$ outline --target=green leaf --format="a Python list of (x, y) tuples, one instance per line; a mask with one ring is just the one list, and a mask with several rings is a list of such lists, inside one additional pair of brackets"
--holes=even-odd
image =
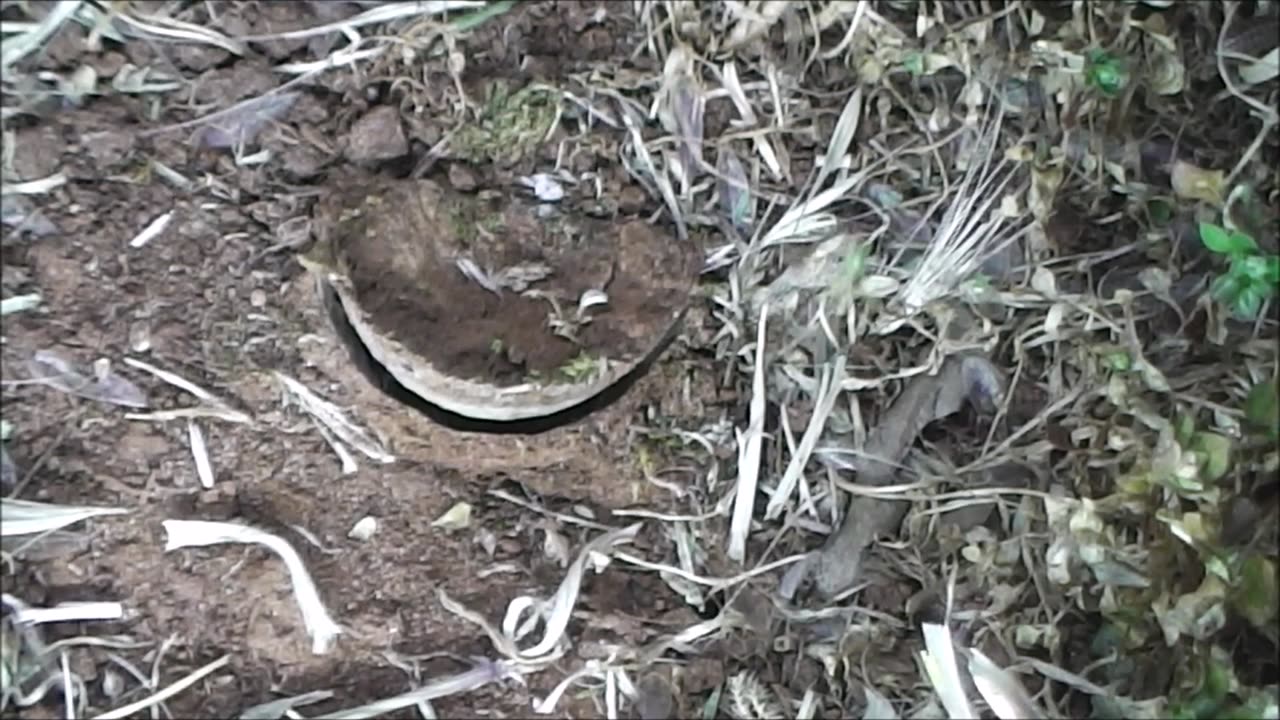
[(1246, 420), (1256, 429), (1274, 438), (1280, 438), (1280, 391), (1275, 380), (1256, 384), (1250, 391), (1245, 402), (1245, 410)]
[(1225, 228), (1211, 223), (1206, 223), (1202, 222), (1199, 227), (1199, 231), (1202, 242), (1206, 248), (1213, 252), (1225, 254), (1229, 252), (1229, 233)]
[(1157, 198), (1149, 201), (1147, 209), (1153, 223), (1158, 226), (1164, 226), (1168, 224), (1172, 218), (1173, 214), (1173, 209), (1170, 203), (1162, 199)]
[(1245, 281), (1240, 289), (1230, 303), (1231, 308), (1236, 317), (1242, 320), (1252, 320), (1256, 318), (1264, 301), (1270, 293), (1270, 288), (1264, 285)]
[(1085, 79), (1089, 85), (1096, 88), (1105, 95), (1112, 96), (1118, 95), (1127, 82), (1127, 74), (1122, 62), (1105, 51), (1099, 50), (1093, 50), (1088, 54), (1085, 70)]
[(1254, 254), (1239, 258), (1233, 261), (1232, 271), (1247, 276), (1252, 280), (1261, 283), (1265, 283), (1271, 270), (1272, 258)]
[(1234, 230), (1229, 237), (1229, 242), (1231, 246), (1230, 254), (1237, 256), (1256, 253), (1258, 248), (1256, 242), (1249, 236)]
[(903, 60), (903, 67), (912, 75), (918, 77), (924, 74), (924, 57), (922, 53), (916, 52), (910, 52)]
[(1246, 281), (1238, 274), (1228, 273), (1215, 278), (1210, 287), (1211, 296), (1223, 304), (1230, 306), (1241, 292)]
[(1216, 253), (1227, 255), (1243, 255), (1257, 251), (1257, 246), (1253, 239), (1246, 234), (1236, 231), (1229, 231), (1222, 227), (1211, 223), (1201, 223), (1199, 228), (1202, 241), (1206, 248)]
[(1194, 434), (1191, 439), (1189, 449), (1196, 451), (1202, 458), (1200, 472), (1200, 478), (1206, 482), (1214, 482), (1223, 477), (1230, 470), (1232, 445), (1229, 438), (1212, 432), (1202, 431)]
[(1104, 355), (1103, 360), (1106, 366), (1113, 370), (1123, 372), (1132, 368), (1132, 359), (1127, 351), (1121, 350), (1116, 350)]
[(1193, 417), (1187, 414), (1183, 414), (1178, 416), (1174, 422), (1174, 432), (1175, 438), (1180, 446), (1187, 447), (1190, 445), (1192, 438), (1195, 433), (1195, 422)]
[(1264, 269), (1261, 274), (1260, 279), (1272, 287), (1280, 286), (1280, 256), (1274, 255), (1269, 255), (1264, 260)]
[(1273, 622), (1277, 614), (1277, 605), (1280, 601), (1280, 593), (1277, 593), (1276, 568), (1273, 562), (1261, 555), (1252, 555), (1243, 564), (1233, 598), (1234, 604), (1238, 612), (1256, 627), (1262, 628)]

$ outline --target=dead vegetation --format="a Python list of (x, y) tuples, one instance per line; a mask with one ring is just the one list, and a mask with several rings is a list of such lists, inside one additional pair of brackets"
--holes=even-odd
[[(352, 482), (370, 472), (349, 449), (390, 468), (409, 451), (362, 427), (368, 407), (341, 407), (296, 378), (299, 337), (260, 358), (252, 349), (265, 333), (212, 323), (186, 364), (204, 377), (239, 378), (264, 369), (304, 411), (287, 417), (134, 357), (154, 351), (146, 317), (99, 343), (91, 372), (57, 348), (30, 347), (67, 308), (46, 303), (59, 292), (5, 271), (5, 537), (6, 581), (2, 705), (65, 706), (69, 716), (122, 717), (216, 694), (219, 673), (252, 690), (227, 711), (250, 717), (431, 716), (453, 694), (478, 714), (487, 686), (522, 687), (524, 712), (649, 717), (1277, 717), (1277, 312), (1277, 66), (1276, 3), (883, 2), (647, 2), (575, 5), (451, 2), (313, 4), (314, 18), (257, 3), (9, 3), (3, 8), (5, 259), (26, 257), (84, 227), (74, 208), (88, 182), (128, 188), (133, 227), (119, 248), (162, 256), (206, 203), (245, 207), (263, 277), (290, 279), (285, 256), (308, 245), (314, 187), (347, 166), (396, 176), (445, 177), (454, 189), (503, 188), (594, 217), (642, 216), (707, 249), (701, 292), (706, 304), (653, 382), (663, 390), (626, 422), (624, 461), (594, 483), (642, 483), (662, 499), (603, 511), (499, 487), (456, 486), (433, 526), (441, 548), (483, 548), (484, 564), (444, 561), (484, 590), (462, 600), (433, 577), (408, 587), (369, 571), (354, 591), (310, 577), (326, 553), (395, 552), (396, 513), (364, 514), (343, 546), (294, 526), (316, 553), (250, 522), (201, 522), (146, 503), (145, 523), (162, 518), (169, 546), (260, 543), (284, 560), (299, 618), (315, 655), (365, 652), (411, 687), (399, 695), (338, 670), (309, 682), (249, 686), (243, 648), (149, 635), (121, 602), (32, 608), (41, 573), (83, 551), (48, 542), (74, 523), (103, 534), (144, 491), (69, 492), (54, 472), (60, 445), (23, 427), (44, 417), (42, 386), (94, 402), (64, 413), (73, 438), (94, 422), (180, 423), (201, 492), (226, 484), (204, 430), (224, 427), (241, 447), (318, 432)], [(356, 610), (388, 597), (449, 633), (386, 640)], [(49, 161), (29, 148), (65, 116), (85, 156)], [(270, 300), (227, 286), (247, 327)], [(541, 572), (508, 598), (485, 583), (508, 572)], [(197, 399), (155, 407), (153, 379)], [(496, 525), (489, 501), (517, 513), (516, 531)], [(202, 302), (156, 277), (153, 293)], [(495, 547), (542, 542), (501, 561)], [(88, 311), (62, 321), (88, 326), (103, 319)], [(431, 662), (465, 654), (445, 672)]]

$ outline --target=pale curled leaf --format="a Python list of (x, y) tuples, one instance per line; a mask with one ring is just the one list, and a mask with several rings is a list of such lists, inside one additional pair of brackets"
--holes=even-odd
[(455, 504), (437, 519), (432, 522), (431, 526), (446, 530), (457, 530), (466, 528), (471, 524), (473, 505), (463, 501)]
[(285, 117), (300, 96), (300, 92), (283, 92), (264, 95), (239, 104), (218, 116), (196, 131), (194, 142), (197, 146), (215, 149), (227, 149), (250, 145), (255, 141), (259, 132), (269, 124)]
[(43, 350), (37, 352), (27, 364), (32, 380), (42, 383), (66, 393), (101, 402), (135, 408), (146, 408), (148, 403), (144, 393), (130, 381), (109, 371), (102, 376), (92, 379), (84, 376), (70, 363), (51, 351)]
[(318, 655), (327, 653), (342, 629), (331, 617), (320, 598), (318, 591), (302, 559), (290, 543), (275, 535), (247, 526), (225, 522), (166, 520), (162, 523), (167, 535), (165, 552), (188, 547), (198, 547), (227, 543), (260, 544), (276, 553), (283, 561), (288, 569), (294, 592), (308, 632), (312, 639), (312, 653)]
[[(617, 546), (632, 542), (642, 526), (641, 522), (596, 537), (583, 548), (569, 569), (553, 597), (544, 603), (528, 597), (515, 598), (509, 605), (502, 624), (503, 640), (497, 648), (513, 660), (540, 661), (550, 659), (564, 638), (589, 564), (607, 562), (616, 551)], [(515, 641), (532, 630), (537, 619), (543, 619), (543, 631), (541, 639), (532, 648), (520, 649)], [(525, 620), (525, 610), (536, 610)]]
[(1240, 68), (1239, 75), (1246, 85), (1258, 85), (1274, 79), (1280, 72), (1280, 47), (1273, 47), (1267, 54), (1255, 62)]

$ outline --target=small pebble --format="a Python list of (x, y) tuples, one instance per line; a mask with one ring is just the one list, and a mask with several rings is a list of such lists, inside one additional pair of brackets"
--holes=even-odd
[(265, 306), (267, 301), (266, 293), (260, 289), (254, 289), (250, 294), (250, 305), (256, 308), (261, 308)]
[(374, 535), (378, 528), (378, 523), (376, 519), (371, 516), (365, 516), (358, 521), (352, 528), (348, 534), (350, 538), (361, 541), (366, 541)]
[(150, 329), (149, 324), (144, 321), (138, 321), (131, 325), (129, 331), (129, 343), (132, 350), (136, 353), (146, 353), (151, 349), (152, 345)]
[(451, 163), (448, 169), (448, 177), (450, 185), (456, 190), (460, 192), (470, 192), (475, 190), (478, 184), (477, 179), (471, 169), (460, 163)]
[(643, 209), (647, 199), (645, 192), (640, 188), (633, 186), (628, 186), (623, 189), (619, 195), (618, 202), (618, 209), (625, 213), (632, 214), (637, 213)]

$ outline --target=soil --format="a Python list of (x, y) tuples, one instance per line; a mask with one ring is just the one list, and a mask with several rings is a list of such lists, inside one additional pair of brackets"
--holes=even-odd
[[(383, 183), (363, 195), (346, 190), (335, 194), (333, 206), (323, 208), (318, 233), (329, 234), (361, 306), (377, 329), (448, 375), (505, 386), (521, 384), (535, 377), (565, 383), (573, 359), (585, 356), (630, 364), (644, 356), (667, 332), (691, 288), (699, 260), (696, 248), (636, 220), (620, 224), (592, 217), (576, 217), (559, 209), (493, 193), (472, 195), (449, 190), (429, 180)], [(607, 293), (608, 306), (587, 309), (582, 322), (576, 318), (579, 298), (590, 289)], [(466, 260), (494, 279), (489, 287), (463, 274), (456, 262)], [(561, 333), (552, 329), (551, 318), (570, 323)]]
[[(683, 337), (627, 396), (578, 424), (531, 437), (470, 434), (442, 428), (380, 393), (353, 368), (293, 254), (305, 246), (316, 199), (342, 191), (351, 172), (401, 179), (460, 121), (443, 96), (413, 95), (391, 83), (394, 67), (327, 73), (298, 89), (286, 114), (263, 124), (253, 145), (271, 153), (265, 164), (238, 162), (232, 148), (209, 147), (209, 134), (167, 127), (281, 85), (273, 64), (323, 54), (336, 38), (267, 41), (240, 59), (223, 50), (136, 42), (86, 47), (86, 29), (72, 22), (19, 68), (63, 73), (88, 63), (106, 83), (127, 61), (194, 80), (172, 95), (105, 93), (74, 105), (36, 101), (10, 123), (17, 179), (30, 181), (62, 170), (69, 182), (46, 194), (19, 198), (27, 214), (2, 245), (4, 297), (38, 291), (41, 308), (4, 318), (4, 380), (19, 380), (32, 353), (49, 349), (87, 370), (100, 357), (146, 391), (153, 409), (191, 406), (192, 397), (120, 362), (129, 355), (185, 377), (251, 415), (253, 425), (200, 419), (216, 478), (212, 491), (199, 487), (185, 422), (128, 420), (124, 408), (85, 401), (37, 384), (6, 385), (3, 417), (15, 427), (8, 452), (28, 479), (20, 497), (64, 504), (128, 507), (131, 514), (79, 524), (59, 553), (26, 552), (4, 588), (31, 604), (117, 599), (128, 609), (125, 620), (48, 629), (47, 639), (83, 634), (129, 636), (145, 646), (117, 652), (139, 668), (150, 668), (160, 642), (172, 639), (159, 666), (161, 687), (227, 653), (231, 664), (166, 703), (174, 717), (232, 717), (248, 706), (286, 695), (330, 689), (334, 699), (306, 707), (308, 716), (388, 697), (415, 687), (414, 678), (388, 661), (388, 653), (426, 657), (417, 666), (424, 680), (466, 668), (453, 658), (496, 657), (482, 631), (443, 611), (436, 598), (440, 590), (496, 623), (517, 595), (549, 596), (564, 572), (542, 549), (551, 526), (579, 547), (586, 534), (488, 495), (499, 486), (556, 512), (593, 514), (595, 521), (623, 525), (608, 510), (639, 503), (658, 513), (677, 507), (672, 493), (646, 478), (680, 460), (679, 444), (652, 441), (635, 429), (657, 415), (672, 427), (695, 428), (728, 413), (709, 362), (697, 352), (705, 308), (694, 307)], [(689, 281), (683, 269), (651, 278), (648, 269), (686, 262), (655, 250), (668, 231), (636, 225), (660, 206), (643, 201), (616, 161), (616, 138), (570, 147), (577, 168), (598, 174), (606, 216), (581, 225), (581, 238), (601, 253), (542, 254), (564, 277), (565, 298), (606, 280), (611, 307), (582, 331), (583, 346), (620, 354), (634, 351), (669, 307), (661, 294)], [(520, 3), (497, 23), (459, 41), (468, 63), (462, 84), (472, 88), (526, 60), (512, 81), (556, 83), (588, 61), (607, 59), (624, 69), (637, 39), (629, 19), (605, 3)], [(460, 373), (504, 377), (486, 354), (494, 337), (518, 356), (521, 372), (559, 367), (580, 350), (546, 334), (546, 303), (477, 289), (446, 265), (430, 277), (432, 289), (447, 288), (449, 315), (432, 316), (428, 305), (411, 309), (427, 327), (472, 328), (420, 349)], [(258, 547), (227, 545), (165, 553), (162, 521), (173, 518), (241, 521), (283, 535), (302, 553), (330, 611), (347, 630), (331, 655), (313, 656), (282, 562)], [(398, 460), (384, 466), (363, 460), (350, 475), (304, 413), (282, 405), (276, 371), (298, 379), (384, 439)], [(685, 603), (653, 575), (611, 570), (606, 579), (585, 578), (583, 606), (591, 617), (657, 617)], [(433, 703), (440, 716), (522, 717), (564, 674), (546, 671), (523, 686), (494, 687)], [(316, 24), (308, 4), (229, 4), (213, 19), (203, 3), (186, 20), (232, 33), (276, 32)], [(558, 132), (508, 167), (437, 161), (428, 177), (469, 174), (479, 187), (510, 193), (515, 175), (550, 169), (566, 137)], [(88, 648), (74, 654), (94, 713), (139, 698), (144, 692), (108, 700), (101, 691), (109, 650)], [(451, 532), (431, 524), (460, 500), (475, 506), (471, 527)], [(388, 107), (401, 109), (404, 137), (352, 135), (385, 126)], [(156, 217), (172, 212), (167, 228), (140, 248), (129, 244)], [(350, 528), (365, 515), (379, 519), (379, 531), (367, 542), (348, 538)], [(418, 68), (432, 89), (449, 84), (443, 58)], [(574, 619), (569, 633), (609, 639), (608, 623)], [(540, 255), (518, 242), (488, 260), (498, 264)], [(61, 715), (60, 692), (16, 717)], [(558, 712), (579, 717), (599, 714), (592, 704), (564, 700)], [(357, 12), (352, 3), (314, 3), (329, 18)], [(654, 463), (646, 472), (635, 459), (641, 448)], [(661, 540), (646, 530), (640, 549)], [(343, 201), (377, 196), (353, 191)]]

